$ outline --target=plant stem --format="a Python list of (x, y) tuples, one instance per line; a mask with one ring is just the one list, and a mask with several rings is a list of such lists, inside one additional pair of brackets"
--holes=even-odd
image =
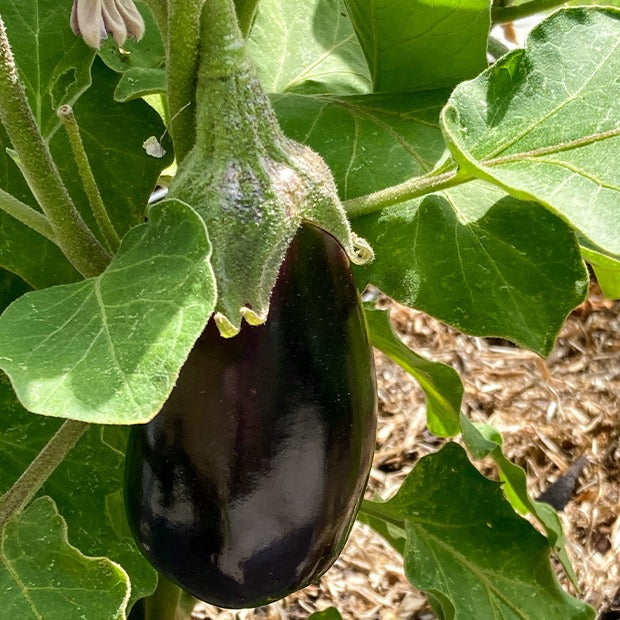
[(120, 239), (110, 219), (104, 204), (95, 179), (81, 138), (80, 131), (71, 106), (63, 105), (58, 109), (57, 113), (67, 133), (81, 180), (99, 229), (105, 240), (109, 250), (113, 253), (117, 251), (120, 244)]
[(165, 577), (159, 573), (159, 579), (157, 587), (154, 593), (148, 597), (144, 599), (144, 620), (176, 620), (179, 616), (178, 607), (182, 592), (180, 588)]
[(367, 195), (344, 201), (343, 205), (350, 217), (356, 217), (378, 211), (395, 204), (416, 198), (432, 192), (441, 191), (474, 179), (472, 175), (456, 170), (450, 170), (441, 174), (431, 173), (423, 176), (410, 179), (402, 183)]
[(87, 423), (73, 420), (66, 420), (9, 490), (0, 499), (0, 531), (11, 517), (22, 510), (34, 496), (56, 468), (61, 463), (89, 426)]
[(518, 5), (504, 6), (494, 6), (492, 10), (492, 21), (494, 24), (511, 22), (532, 15), (549, 10), (558, 6), (565, 4), (566, 0), (533, 0)]
[(502, 42), (494, 37), (490, 36), (487, 43), (487, 48), (488, 52), (492, 55), (495, 60), (508, 53), (512, 50)]
[(200, 36), (200, 17), (205, 0), (170, 0), (169, 9), (167, 56), (168, 97), (170, 117), (170, 132), (173, 142), (177, 163), (181, 162), (192, 148), (195, 138), (195, 98)]
[(0, 119), (18, 156), (21, 170), (30, 188), (48, 219), (63, 252), (80, 273), (86, 277), (98, 275), (107, 266), (110, 257), (86, 225), (75, 207), (63, 183), (28, 103), (24, 89), (19, 79), (18, 73), (3, 21), (0, 16)]
[(240, 29), (246, 39), (249, 34), (253, 24), (258, 4), (258, 0), (234, 0), (236, 8), (237, 16)]
[(45, 215), (25, 204), (11, 194), (6, 192), (0, 188), (0, 210), (4, 211), (22, 223), (31, 228), (54, 243), (58, 244), (55, 235), (49, 221)]

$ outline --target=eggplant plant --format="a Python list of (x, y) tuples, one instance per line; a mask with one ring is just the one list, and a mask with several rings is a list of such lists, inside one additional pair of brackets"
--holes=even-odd
[[(508, 51), (490, 35), (491, 26), (555, 8), (557, 0), (493, 3), (489, 0), (368, 2), (358, 0), (147, 0), (0, 0), (0, 403), (0, 599), (3, 617), (12, 619), (128, 618), (149, 620), (188, 617), (193, 596), (232, 608), (267, 604), (320, 578), (340, 553), (356, 516), (403, 554), (406, 577), (425, 593), (439, 618), (594, 618), (594, 609), (559, 586), (552, 556), (576, 584), (555, 510), (527, 496), (524, 471), (506, 459), (496, 430), (470, 421), (461, 411), (463, 388), (456, 370), (411, 352), (396, 336), (386, 313), (359, 299), (368, 286), (470, 334), (503, 338), (547, 356), (567, 316), (586, 297), (589, 264), (607, 297), (620, 298), (620, 219), (618, 210), (620, 131), (620, 10), (611, 6), (571, 7), (554, 11), (532, 31), (524, 47)], [(417, 379), (426, 395), (428, 431), (443, 439), (462, 438), (421, 459), (393, 498), (363, 499), (374, 446), (376, 400), (371, 345), (382, 351)], [(475, 463), (488, 456), (497, 462), (501, 484), (482, 477)]]

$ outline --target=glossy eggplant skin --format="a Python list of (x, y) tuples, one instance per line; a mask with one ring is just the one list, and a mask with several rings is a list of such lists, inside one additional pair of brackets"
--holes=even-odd
[(346, 255), (334, 237), (309, 224), (302, 224), (288, 251), (273, 292), (267, 322), (259, 327), (243, 326), (240, 334), (230, 339), (222, 338), (211, 320), (181, 370), (176, 386), (159, 414), (150, 423), (132, 428), (126, 460), (126, 509), (132, 532), (143, 553), (159, 571), (201, 600), (229, 608), (253, 607), (269, 603), (308, 585), (328, 569), (343, 548), (359, 507), (366, 484), (375, 443), (376, 417), (376, 392), (374, 368), (363, 311)]

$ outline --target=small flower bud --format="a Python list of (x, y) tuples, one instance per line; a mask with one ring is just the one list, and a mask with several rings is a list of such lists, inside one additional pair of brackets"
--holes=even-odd
[(123, 45), (128, 36), (138, 40), (144, 35), (144, 21), (136, 7), (133, 0), (74, 0), (72, 10), (70, 23), (73, 31), (77, 36), (81, 36), (87, 44), (99, 50), (102, 39), (107, 38), (107, 33), (111, 34), (119, 46)]

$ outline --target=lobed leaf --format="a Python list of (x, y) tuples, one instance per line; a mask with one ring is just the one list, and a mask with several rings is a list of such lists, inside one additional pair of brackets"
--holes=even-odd
[(584, 299), (588, 289), (588, 279), (576, 240), (571, 230), (557, 217), (536, 204), (511, 198), (501, 189), (481, 181), (477, 181), (357, 219), (353, 223), (355, 231), (369, 241), (375, 252), (375, 262), (355, 270), (360, 286), (372, 283), (400, 302), (420, 309), (470, 334), (505, 337), (545, 356), (551, 351), (557, 335), (570, 311)]
[(452, 87), (462, 80), (473, 77), (487, 66), (486, 56), (487, 40), (491, 24), (490, 15), (490, 2), (486, 0), (445, 0), (441, 2), (427, 2), (423, 0), (346, 0), (353, 23), (370, 68), (375, 92), (397, 92)]
[(427, 413), (427, 424), (430, 431), (436, 435), (443, 437), (454, 436), (460, 432), (459, 415), (463, 394), (463, 386), (457, 372), (451, 367), (441, 363), (428, 360), (409, 349), (395, 333), (390, 322), (389, 312), (365, 306), (365, 313), (370, 335), (371, 344), (389, 357), (417, 380), (425, 393)]
[(261, 0), (248, 44), (250, 52), (256, 64), (263, 87), (267, 92), (279, 93), (288, 92), (351, 94), (370, 91), (370, 78), (367, 65), (342, 0), (310, 0), (292, 3), (285, 0)]
[(517, 515), (503, 497), (499, 485), (483, 477), (469, 462), (463, 448), (450, 442), (437, 453), (422, 458), (393, 498), (386, 502), (364, 502), (362, 512), (405, 530), (407, 537), (404, 555), (406, 576), (414, 586), (427, 591), (441, 607), (443, 617), (456, 620), (475, 618), (528, 619), (537, 620), (541, 618), (592, 619), (595, 610), (565, 593), (559, 585), (549, 561), (549, 548), (545, 539), (526, 521)]
[(521, 199), (538, 201), (560, 216), (591, 243), (612, 255), (620, 255), (620, 222), (618, 203), (620, 192), (620, 169), (617, 164), (620, 147), (620, 77), (620, 11), (612, 8), (571, 8), (556, 12), (531, 32), (525, 50), (517, 50), (505, 56), (474, 80), (458, 85), (442, 113), (442, 126), (454, 157), (463, 168), (502, 187), (511, 194)]
[(67, 541), (67, 526), (50, 497), (41, 497), (32, 503), (25, 511), (12, 517), (0, 533), (0, 593), (3, 617), (24, 620), (52, 619), (75, 620), (87, 617), (92, 618), (96, 617), (117, 620), (124, 618), (130, 589), (128, 577), (121, 567), (106, 558), (87, 557)]
[(9, 376), (20, 400), (26, 408), (36, 413), (100, 423), (132, 424), (148, 421), (156, 414), (170, 392), (181, 367), (212, 311), (215, 303), (214, 277), (209, 262), (210, 246), (202, 220), (191, 208), (179, 201), (168, 200), (154, 206), (150, 212), (150, 222), (131, 229), (124, 238), (119, 251), (105, 272), (96, 278), (26, 294), (11, 305), (0, 318), (0, 366)]

